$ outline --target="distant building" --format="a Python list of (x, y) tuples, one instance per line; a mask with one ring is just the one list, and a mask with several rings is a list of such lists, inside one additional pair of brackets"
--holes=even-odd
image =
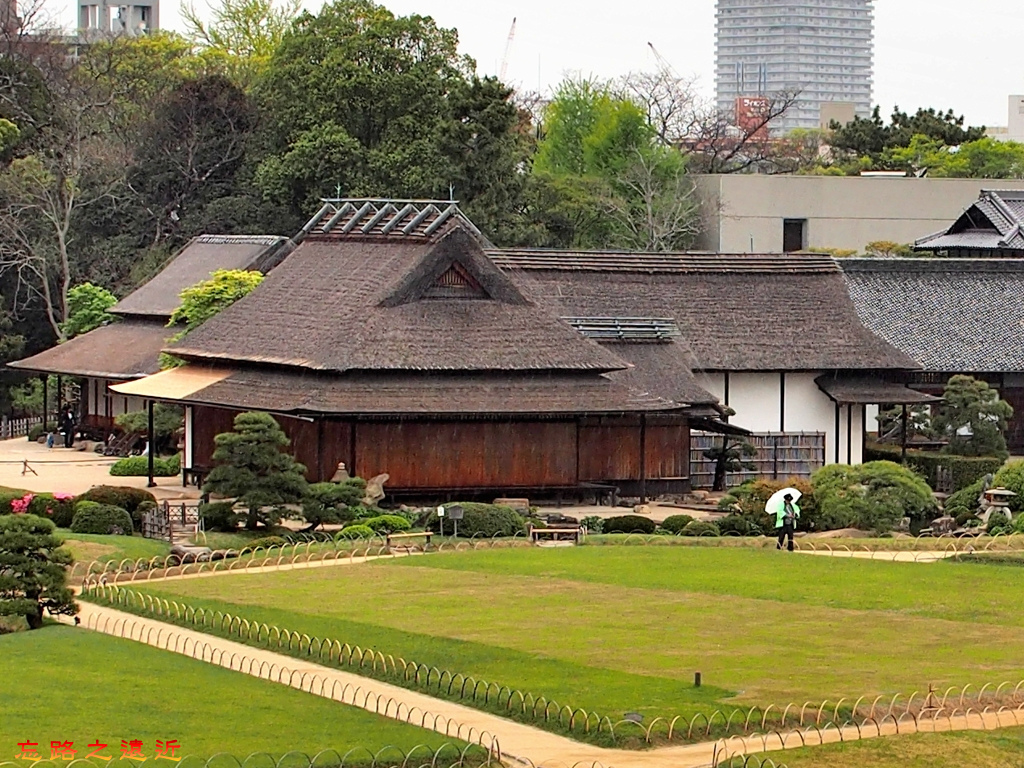
[(939, 256), (961, 258), (1008, 257), (1018, 259), (1024, 258), (1024, 190), (983, 190), (978, 200), (965, 210), (949, 228), (917, 240), (914, 245), (914, 250), (932, 253)]
[(111, 34), (132, 36), (146, 34), (159, 29), (159, 0), (133, 0), (124, 4), (112, 3), (107, 0), (81, 0), (79, 7), (78, 22), (79, 32), (86, 37), (93, 35), (99, 36)]
[[(994, 182), (990, 180), (898, 177), (850, 177), (744, 174), (697, 176), (705, 228), (697, 246), (708, 251), (769, 253), (827, 248), (863, 251), (869, 241), (890, 241), (908, 245), (940, 230), (944, 231)], [(1024, 180), (999, 180), (999, 187), (1024, 193)]]
[(716, 83), (718, 107), (724, 111), (731, 111), (739, 98), (769, 96), (782, 92), (800, 92), (799, 101), (786, 115), (773, 122), (773, 130), (783, 132), (796, 128), (817, 129), (825, 119), (821, 108), (832, 102), (852, 104), (856, 115), (868, 117), (872, 99), (873, 0), (804, 0), (797, 4), (788, 0), (717, 0), (716, 55)]
[(986, 130), (987, 135), (1001, 141), (1011, 141), (1024, 142), (1024, 95), (1009, 95), (1008, 100), (1008, 117), (1007, 126), (991, 127)]

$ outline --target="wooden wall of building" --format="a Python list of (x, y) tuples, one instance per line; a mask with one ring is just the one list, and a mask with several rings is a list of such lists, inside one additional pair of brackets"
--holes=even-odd
[[(339, 462), (344, 462), (352, 473), (367, 478), (384, 472), (390, 475), (388, 487), (406, 489), (571, 486), (581, 482), (640, 479), (640, 417), (614, 417), (550, 420), (499, 421), (495, 420), (424, 421), (402, 420), (373, 421), (323, 420), (318, 422), (279, 416), (275, 417), (292, 442), (293, 455), (308, 468), (307, 477), (312, 481), (331, 479)], [(649, 417), (645, 432), (646, 479), (684, 478), (689, 476), (689, 428), (685, 417)], [(236, 411), (195, 405), (193, 421), (193, 466), (207, 468), (213, 465), (212, 456), (215, 435), (231, 430)]]

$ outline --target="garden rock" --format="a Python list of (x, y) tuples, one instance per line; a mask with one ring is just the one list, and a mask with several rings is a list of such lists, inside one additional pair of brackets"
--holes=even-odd
[(951, 534), (958, 528), (955, 518), (948, 516), (943, 516), (932, 521), (931, 526), (932, 532), (939, 535), (944, 534)]
[(365, 494), (363, 500), (363, 504), (370, 507), (376, 506), (378, 502), (385, 498), (384, 485), (389, 479), (389, 474), (384, 473), (374, 477), (367, 481)]

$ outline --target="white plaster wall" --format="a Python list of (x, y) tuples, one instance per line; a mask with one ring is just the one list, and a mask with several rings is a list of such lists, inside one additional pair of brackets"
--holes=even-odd
[(866, 411), (865, 427), (868, 432), (873, 433), (877, 433), (879, 428), (878, 421), (878, 416), (880, 412), (880, 409), (878, 405), (868, 405)]
[(785, 432), (823, 432), (826, 436), (825, 463), (835, 463), (835, 405), (819, 387), (814, 380), (821, 372), (795, 372), (786, 374), (785, 405)]
[(755, 432), (779, 432), (781, 424), (780, 419), (780, 375), (776, 372), (754, 373), (734, 373), (729, 375), (729, 406), (735, 410), (737, 414), (730, 420), (737, 425)]

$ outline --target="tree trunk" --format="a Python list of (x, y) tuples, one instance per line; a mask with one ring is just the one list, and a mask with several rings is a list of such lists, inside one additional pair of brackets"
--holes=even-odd
[(728, 463), (729, 441), (728, 437), (723, 436), (721, 449), (719, 454), (716, 459), (712, 492), (722, 492), (726, 490), (727, 472)]
[(37, 606), (35, 611), (26, 614), (25, 617), (29, 627), (29, 629), (40, 629), (43, 625), (43, 613), (42, 606)]
[(257, 530), (258, 526), (258, 514), (259, 508), (256, 506), (251, 506), (248, 511), (246, 525), (246, 529), (252, 531)]

